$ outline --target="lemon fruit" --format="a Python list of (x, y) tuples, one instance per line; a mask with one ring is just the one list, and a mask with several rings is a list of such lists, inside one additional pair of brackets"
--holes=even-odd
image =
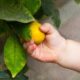
[(29, 25), (29, 26), (31, 38), (36, 44), (40, 44), (42, 41), (43, 43), (43, 41), (45, 38), (45, 34), (44, 33), (40, 31), (41, 24), (39, 22), (35, 21), (33, 22)]

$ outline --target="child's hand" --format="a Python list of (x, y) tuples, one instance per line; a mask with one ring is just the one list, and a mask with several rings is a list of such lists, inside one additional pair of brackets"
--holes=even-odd
[(78, 71), (80, 71), (80, 43), (70, 40), (65, 40), (58, 32), (53, 26), (47, 23), (46, 23), (42, 26), (41, 26), (40, 30), (46, 34), (46, 38), (45, 38), (44, 42), (43, 42), (39, 45), (37, 45), (33, 42), (35, 41), (32, 41), (24, 43), (24, 48), (25, 46), (26, 51), (28, 51), (29, 55), (38, 60), (44, 62), (53, 62), (58, 64), (66, 68), (72, 69)]
[(44, 42), (43, 42), (39, 45), (37, 45), (33, 42), (35, 41), (32, 41), (24, 43), (24, 48), (25, 46), (26, 52), (27, 50), (30, 55), (31, 56), (36, 59), (40, 61), (47, 62), (56, 62), (57, 63), (59, 61), (60, 57), (62, 54), (64, 50), (65, 46), (66, 40), (61, 36), (60, 35), (55, 28), (51, 25), (47, 23), (45, 23), (45, 24), (41, 26), (40, 30), (44, 33), (46, 34), (46, 38), (45, 38)]

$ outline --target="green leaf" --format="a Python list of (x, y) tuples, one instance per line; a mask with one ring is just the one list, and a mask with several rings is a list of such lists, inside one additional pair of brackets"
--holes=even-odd
[(11, 36), (7, 39), (4, 49), (4, 60), (7, 67), (10, 71), (12, 75), (12, 77), (14, 77), (22, 70), (26, 63), (26, 54), (24, 50), (24, 49), (16, 36)]
[(31, 39), (30, 30), (27, 24), (22, 27), (18, 26), (20, 27), (16, 27), (16, 30), (20, 37), (21, 38), (26, 41), (32, 40)]
[(0, 21), (0, 37), (9, 32), (9, 27), (5, 21)]
[(75, 1), (78, 5), (80, 2), (80, 0), (75, 0)]
[(24, 2), (25, 5), (33, 15), (34, 14), (37, 12), (41, 5), (41, 0), (25, 0), (25, 4)]
[(24, 5), (25, 0), (0, 0), (0, 19), (10, 21), (16, 21), (24, 23), (26, 23), (36, 20), (34, 18), (28, 9), (28, 7), (27, 9)]
[(30, 30), (28, 24), (25, 24), (13, 22), (14, 23), (10, 23), (14, 26), (13, 27), (18, 35), (19, 35), (20, 39), (21, 37), (22, 39), (27, 41), (31, 40)]
[(59, 27), (60, 25), (60, 17), (58, 9), (56, 8), (53, 0), (42, 0), (42, 7), (44, 11), (44, 12), (47, 16), (51, 17), (56, 27)]
[(19, 29), (18, 28), (19, 31), (19, 35), (20, 33), (21, 38), (27, 41), (31, 40), (30, 30), (28, 26), (27, 25)]

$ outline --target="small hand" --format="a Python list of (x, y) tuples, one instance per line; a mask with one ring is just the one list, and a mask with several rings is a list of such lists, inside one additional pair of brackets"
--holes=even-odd
[(38, 60), (44, 62), (56, 62), (56, 64), (59, 58), (59, 55), (62, 55), (60, 54), (63, 49), (65, 43), (65, 39), (61, 36), (60, 35), (57, 31), (51, 24), (46, 23), (44, 24), (40, 27), (40, 29), (41, 31), (46, 34), (46, 38), (45, 39), (40, 45), (37, 45), (33, 42), (35, 41), (26, 42), (24, 43), (24, 47), (29, 54), (29, 55)]

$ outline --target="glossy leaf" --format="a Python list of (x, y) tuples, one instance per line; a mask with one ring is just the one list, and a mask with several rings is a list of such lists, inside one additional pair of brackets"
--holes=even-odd
[(11, 36), (7, 39), (4, 49), (4, 60), (7, 67), (10, 71), (12, 75), (12, 77), (14, 77), (22, 70), (26, 63), (26, 54), (24, 50), (17, 37), (13, 36)]
[(28, 8), (24, 6), (24, 4), (25, 0), (0, 0), (0, 19), (10, 21), (16, 21), (24, 23), (28, 23), (29, 22), (34, 21), (34, 19), (32, 15), (28, 9)]
[(25, 4), (24, 2), (25, 5), (32, 14), (35, 14), (37, 12), (41, 5), (41, 0), (25, 0)]
[(56, 27), (59, 27), (60, 25), (60, 17), (58, 9), (56, 8), (53, 0), (41, 0), (42, 2), (42, 7), (44, 11), (44, 12), (47, 16), (51, 17)]

